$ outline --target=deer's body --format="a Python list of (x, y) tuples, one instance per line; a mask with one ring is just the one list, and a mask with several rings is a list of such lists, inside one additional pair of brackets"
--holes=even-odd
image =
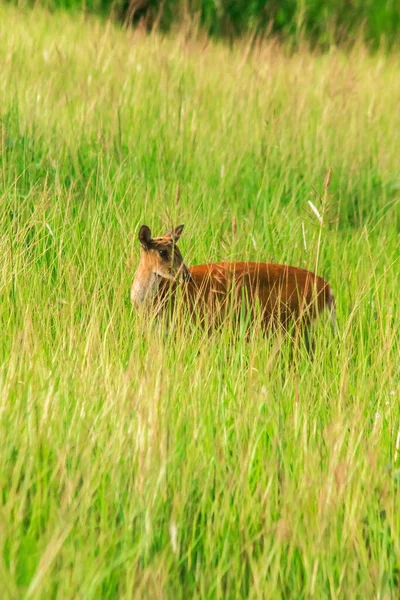
[(309, 325), (325, 307), (334, 313), (334, 298), (329, 284), (323, 279), (306, 270), (284, 265), (248, 262), (225, 262), (195, 266), (187, 268), (176, 244), (182, 231), (183, 225), (160, 238), (151, 239), (150, 229), (143, 225), (139, 238), (142, 245), (142, 258), (131, 289), (131, 300), (134, 306), (138, 307), (146, 304), (157, 309), (167, 304), (172, 308), (178, 294), (188, 312), (212, 321), (221, 322), (226, 318), (234, 318), (244, 313), (253, 318), (258, 310), (264, 330), (277, 325), (286, 330), (292, 322), (303, 327)]

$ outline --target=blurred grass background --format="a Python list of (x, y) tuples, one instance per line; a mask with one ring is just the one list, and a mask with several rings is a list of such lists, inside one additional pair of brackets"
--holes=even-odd
[(362, 39), (373, 48), (398, 46), (400, 31), (400, 6), (397, 0), (278, 0), (96, 0), (13, 0), (19, 6), (41, 6), (52, 11), (59, 9), (82, 11), (114, 18), (129, 24), (142, 20), (147, 27), (160, 28), (165, 32), (175, 26), (180, 27), (185, 24), (195, 29), (200, 27), (202, 31), (213, 36), (233, 38), (247, 34), (258, 35), (271, 35), (292, 46), (297, 46), (306, 41), (311, 45), (326, 49), (335, 44), (349, 45), (356, 39)]

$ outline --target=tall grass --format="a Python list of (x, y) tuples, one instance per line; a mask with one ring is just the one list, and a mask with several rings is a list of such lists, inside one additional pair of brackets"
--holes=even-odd
[[(360, 46), (347, 55), (335, 50), (323, 57), (303, 51), (289, 57), (273, 44), (249, 51), (243, 42), (230, 49), (217, 43), (200, 44), (183, 37), (142, 36), (93, 21), (45, 14), (37, 10), (28, 14), (0, 6), (1, 113), (0, 228), (1, 267), (0, 324), (0, 580), (3, 598), (393, 598), (399, 595), (400, 364), (399, 359), (399, 175), (398, 150), (400, 75), (398, 56), (370, 55)], [(324, 318), (316, 326), (316, 356), (311, 362), (303, 348), (296, 362), (290, 362), (286, 341), (254, 335), (249, 344), (243, 335), (233, 338), (229, 328), (208, 338), (193, 326), (173, 331), (137, 316), (129, 305), (129, 289), (138, 259), (137, 229), (144, 222), (157, 234), (180, 221), (186, 225), (180, 246), (187, 263), (241, 259), (264, 260), (315, 268), (331, 282), (338, 304), (339, 337), (332, 338)], [(328, 194), (324, 196), (324, 180), (329, 167), (333, 169)], [(323, 215), (322, 227), (308, 201)]]
[(389, 47), (398, 46), (400, 29), (400, 4), (395, 0), (302, 0), (234, 0), (47, 0), (8, 0), (20, 7), (37, 6), (51, 10), (67, 10), (75, 13), (81, 11), (113, 18), (128, 24), (140, 22), (150, 29), (160, 28), (164, 31), (183, 26), (201, 30), (217, 37), (232, 38), (247, 34), (264, 36), (271, 35), (285, 41), (291, 46), (296, 46), (306, 39), (311, 44), (326, 49), (333, 44), (348, 45), (361, 36), (371, 48)]

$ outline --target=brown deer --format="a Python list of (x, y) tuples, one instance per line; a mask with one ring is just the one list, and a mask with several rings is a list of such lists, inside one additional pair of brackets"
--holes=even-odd
[(167, 304), (173, 308), (179, 291), (183, 304), (192, 316), (197, 314), (201, 321), (209, 319), (211, 323), (221, 323), (226, 318), (238, 317), (243, 313), (250, 316), (250, 322), (254, 319), (258, 309), (263, 331), (277, 326), (288, 332), (292, 322), (296, 332), (307, 331), (310, 324), (324, 308), (329, 308), (333, 324), (335, 316), (335, 301), (331, 288), (325, 280), (306, 270), (289, 266), (265, 263), (245, 262), (225, 262), (200, 265), (187, 268), (177, 244), (184, 226), (181, 225), (169, 231), (162, 237), (152, 238), (150, 229), (144, 224), (139, 230), (139, 239), (141, 246), (141, 258), (133, 283), (130, 296), (133, 306), (138, 309), (146, 306), (157, 312)]

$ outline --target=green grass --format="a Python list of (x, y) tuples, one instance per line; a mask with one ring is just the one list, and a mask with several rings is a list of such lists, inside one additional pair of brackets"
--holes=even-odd
[(307, 40), (311, 45), (326, 49), (332, 44), (350, 46), (355, 38), (362, 39), (372, 49), (385, 48), (399, 48), (400, 18), (400, 3), (396, 0), (279, 0), (279, 2), (262, 0), (212, 0), (6, 0), (19, 7), (42, 7), (51, 11), (64, 10), (74, 13), (96, 14), (129, 24), (140, 22), (150, 30), (156, 28), (165, 32), (178, 27), (188, 27), (196, 30), (200, 29), (212, 36), (228, 39), (238, 38), (242, 35), (274, 36), (293, 47), (297, 47)]
[[(2, 598), (177, 598), (398, 598), (400, 587), (400, 423), (399, 202), (400, 56), (370, 55), (360, 46), (347, 55), (333, 49), (327, 55), (313, 55), (304, 50), (290, 57), (272, 43), (249, 52), (245, 40), (231, 48), (215, 43), (121, 31), (109, 24), (0, 6), (0, 207), (0, 585)], [(180, 221), (186, 223), (180, 246), (188, 265), (226, 259), (267, 260), (315, 269), (332, 283), (338, 306), (339, 338), (331, 336), (326, 316), (316, 326), (316, 359), (310, 362), (303, 347), (292, 364), (287, 343), (254, 334), (250, 343), (226, 330), (208, 337), (191, 326), (173, 332), (137, 316), (129, 304), (129, 291), (139, 256), (138, 229), (145, 222), (158, 234)], [(323, 208), (324, 177), (333, 168), (327, 203)], [(325, 217), (322, 229), (308, 203), (309, 199)]]

